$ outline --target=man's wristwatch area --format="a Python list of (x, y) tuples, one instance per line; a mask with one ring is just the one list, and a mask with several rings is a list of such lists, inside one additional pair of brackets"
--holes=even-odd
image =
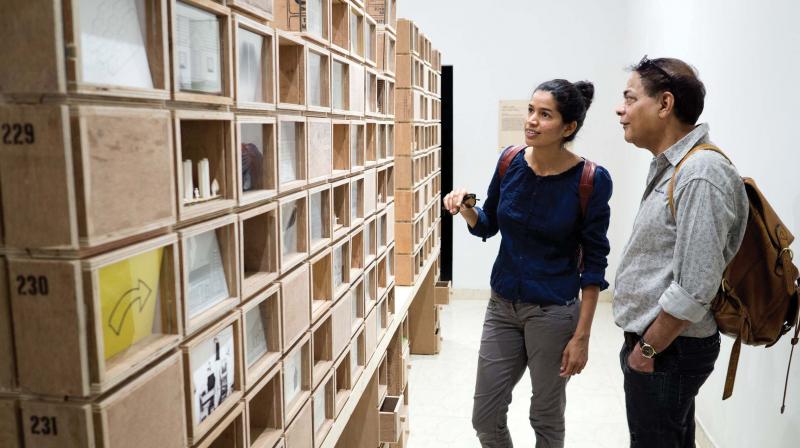
[(644, 340), (644, 338), (639, 338), (639, 344), (641, 351), (642, 355), (646, 358), (651, 359), (655, 357), (658, 353), (653, 347)]

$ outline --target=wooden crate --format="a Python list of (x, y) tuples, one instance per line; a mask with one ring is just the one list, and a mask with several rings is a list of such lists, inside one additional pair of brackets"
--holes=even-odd
[[(233, 87), (232, 77), (233, 73), (231, 33), (232, 26), (230, 9), (216, 2), (209, 0), (171, 0), (172, 26), (170, 34), (173, 100), (206, 104), (232, 105)], [(203, 27), (192, 26), (194, 22), (208, 25)], [(209, 25), (214, 20), (218, 21), (218, 26)]]
[(366, 140), (365, 155), (365, 167), (373, 167), (377, 162), (377, 121), (369, 120), (366, 123), (366, 132), (365, 136)]
[(243, 365), (245, 370), (244, 377), (245, 390), (251, 390), (256, 383), (271, 369), (280, 362), (283, 351), (281, 311), (282, 307), (280, 289), (280, 285), (275, 284), (257, 295), (241, 307)]
[(352, 62), (350, 63), (349, 74), (350, 84), (349, 89), (350, 97), (349, 104), (350, 108), (348, 115), (356, 117), (363, 117), (365, 113), (366, 69), (361, 63)]
[(181, 281), (184, 294), (183, 307), (183, 318), (186, 335), (191, 335), (240, 304), (240, 273), (239, 230), (236, 215), (228, 215), (190, 227), (179, 231), (181, 254)]
[(337, 359), (346, 350), (352, 334), (354, 315), (358, 313), (353, 311), (357, 306), (353, 294), (347, 293), (334, 305), (331, 311), (331, 340), (332, 358)]
[(366, 0), (367, 4), (367, 12), (380, 24), (384, 25), (393, 32), (396, 28), (397, 24), (397, 0)]
[(282, 372), (282, 365), (279, 364), (254, 385), (245, 398), (245, 411), (249, 443), (247, 446), (254, 448), (273, 448), (281, 438), (285, 427), (283, 399)]
[(366, 215), (365, 210), (364, 189), (365, 191), (364, 175), (362, 174), (350, 178), (350, 206), (351, 228), (355, 228), (363, 224)]
[(331, 113), (335, 115), (345, 115), (349, 114), (350, 108), (350, 63), (346, 58), (331, 51), (330, 55), (331, 61), (330, 87), (331, 103)]
[(310, 1), (301, 3), (294, 0), (275, 0), (275, 6), (274, 23), (276, 28), (296, 33), (305, 38), (326, 46), (330, 42), (331, 0)]
[(333, 192), (332, 196), (333, 202), (333, 239), (336, 240), (347, 234), (352, 227), (351, 204), (351, 186), (348, 178), (331, 184)]
[(196, 444), (194, 448), (211, 448), (244, 447), (247, 439), (247, 428), (246, 419), (244, 411), (244, 403), (239, 403), (218, 425), (209, 432), (202, 441)]
[(398, 19), (397, 24), (397, 54), (407, 54), (420, 55), (418, 46), (419, 40), (419, 28), (413, 23), (415, 22), (405, 19)]
[(0, 122), (8, 138), (0, 142), (0, 189), (2, 193), (4, 242), (9, 248), (34, 249), (47, 255), (78, 255), (84, 248), (101, 246), (138, 235), (147, 234), (174, 224), (176, 217), (173, 173), (172, 128), (168, 112), (152, 109), (93, 106), (23, 105), (3, 105), (0, 109)]
[(387, 251), (387, 284), (391, 285), (395, 284), (396, 278), (395, 274), (396, 272), (396, 254), (394, 242)]
[(329, 245), (332, 238), (332, 198), (330, 185), (325, 184), (318, 187), (313, 188), (308, 191), (309, 211), (309, 225), (310, 253), (315, 254)]
[(366, 248), (364, 238), (364, 229), (362, 225), (352, 232), (350, 238), (350, 251), (351, 255), (350, 266), (350, 275), (351, 282), (360, 277), (363, 271), (365, 265), (364, 261), (366, 256)]
[(403, 397), (393, 396), (386, 396), (381, 404), (379, 409), (380, 429), (379, 441), (383, 443), (395, 443), (399, 440), (401, 432), (403, 431), (400, 420), (400, 414), (403, 404)]
[(373, 117), (380, 117), (381, 115), (378, 108), (378, 89), (377, 85), (378, 79), (378, 73), (374, 70), (370, 68), (366, 68), (365, 91), (365, 115)]
[(359, 278), (353, 285), (350, 292), (351, 300), (351, 328), (350, 337), (355, 336), (356, 333), (362, 325), (366, 316), (366, 309), (364, 283), (363, 278)]
[(331, 40), (330, 45), (331, 49), (336, 51), (344, 55), (350, 55), (350, 3), (346, 0), (332, 0), (331, 9)]
[(278, 241), (278, 203), (272, 202), (238, 214), (239, 235), (241, 239), (239, 246), (240, 281), (242, 290), (242, 298), (246, 300), (262, 290), (276, 279), (279, 274)]
[(364, 354), (366, 363), (368, 363), (375, 351), (377, 347), (379, 339), (379, 318), (378, 316), (380, 312), (376, 301), (376, 306), (368, 313), (365, 319), (365, 350)]
[(289, 32), (277, 31), (277, 73), (278, 109), (302, 111), (306, 110), (307, 62), (306, 54), (307, 50), (305, 41)]
[(306, 62), (307, 70), (306, 85), (307, 99), (307, 109), (310, 112), (325, 113), (331, 113), (332, 109), (331, 92), (331, 52), (325, 48), (309, 43), (307, 43)]
[(390, 233), (389, 229), (394, 227), (389, 224), (389, 218), (386, 210), (384, 208), (384, 211), (380, 212), (377, 217), (377, 234), (378, 256), (379, 256), (385, 253), (391, 243), (389, 239)]
[(387, 354), (385, 351), (384, 353), (378, 367), (378, 373), (379, 405), (387, 395), (388, 389), (388, 361)]
[(282, 339), (285, 353), (291, 347), (301, 338), (310, 326), (311, 306), (310, 277), (310, 272), (308, 263), (303, 263), (297, 269), (285, 275), (279, 282), (281, 286), (282, 310), (282, 321), (281, 326), (283, 334)]
[[(391, 78), (385, 77), (378, 77), (378, 115), (387, 118), (394, 118), (395, 114), (395, 83)], [(387, 130), (387, 144), (393, 140), (393, 134), (391, 135), (392, 139), (389, 139), (389, 134)], [(394, 128), (393, 122), (388, 122), (386, 126)], [(392, 156), (390, 152), (388, 156)]]
[(274, 117), (236, 115), (236, 129), (237, 133), (235, 157), (238, 175), (236, 176), (239, 206), (245, 206), (271, 199), (277, 195), (278, 185), (276, 142), (277, 130), (277, 123)]
[(321, 446), (332, 426), (336, 417), (336, 407), (335, 370), (330, 370), (312, 395), (313, 415), (314, 447)]
[(364, 277), (365, 309), (367, 313), (376, 305), (379, 298), (377, 287), (377, 263), (374, 262), (366, 268), (365, 267)]
[(181, 356), (175, 353), (112, 393), (93, 403), (25, 398), (20, 403), (24, 442), (25, 446), (48, 448), (81, 448), (90, 446), (131, 448), (145, 446), (181, 448), (186, 446), (185, 419), (185, 410), (182, 402), (184, 390)]
[(280, 225), (279, 251), (281, 272), (286, 273), (305, 260), (309, 253), (309, 233), (308, 200), (307, 191), (303, 191), (281, 198), (278, 202), (278, 214)]
[[(387, 171), (386, 180), (387, 188), (386, 192), (387, 198), (387, 203), (393, 204), (395, 198), (396, 180), (395, 172), (396, 172), (394, 163), (387, 166)], [(391, 127), (388, 129), (392, 129)]]
[(335, 414), (338, 416), (349, 398), (354, 384), (352, 377), (351, 367), (352, 363), (351, 360), (352, 352), (348, 350), (338, 358), (334, 364), (335, 386)]
[(313, 404), (311, 399), (307, 399), (298, 412), (296, 418), (287, 426), (285, 434), (285, 448), (310, 448), (314, 446)]
[(346, 120), (332, 120), (332, 150), (333, 154), (332, 167), (332, 174), (330, 178), (337, 179), (350, 174), (351, 168), (351, 149), (350, 136), (351, 138), (350, 122)]
[(193, 445), (203, 440), (204, 436), (221, 422), (227, 413), (232, 410), (243, 396), (243, 372), (241, 334), (241, 313), (233, 312), (200, 333), (181, 344), (184, 362), (185, 399), (187, 415), (188, 442)]
[(429, 100), (421, 89), (415, 88), (410, 89), (396, 88), (395, 117), (398, 123), (418, 122), (428, 120), (428, 102)]
[(337, 301), (348, 291), (351, 283), (350, 268), (351, 255), (350, 238), (346, 236), (339, 241), (333, 244), (331, 248), (332, 278), (333, 300)]
[(10, 285), (8, 281), (8, 274), (5, 257), (0, 257), (0, 392), (14, 392), (17, 388), (16, 366), (15, 364), (12, 321), (10, 291)]
[(234, 23), (233, 32), (236, 74), (234, 86), (235, 100), (235, 106), (239, 109), (246, 109), (270, 111), (275, 110), (276, 101), (275, 58), (275, 34), (273, 29), (239, 14), (233, 14)]
[(19, 419), (19, 406), (16, 400), (10, 399), (0, 399), (0, 446), (11, 448), (21, 448), (20, 420)]
[(334, 359), (332, 346), (333, 332), (332, 320), (330, 310), (316, 322), (311, 329), (312, 362), (311, 385), (312, 389), (316, 389), (333, 366)]
[(365, 258), (364, 263), (367, 266), (371, 264), (376, 259), (377, 255), (377, 217), (374, 216), (365, 220), (364, 227)]
[(351, 58), (363, 64), (365, 60), (365, 20), (366, 15), (363, 9), (351, 2), (349, 19), (350, 23), (349, 27), (350, 37), (350, 50), (349, 54)]
[[(236, 205), (238, 188), (236, 172), (238, 165), (235, 159), (234, 142), (233, 114), (226, 112), (178, 110), (174, 112), (175, 142), (177, 165), (177, 177), (178, 215), (180, 220), (184, 222), (201, 220), (231, 209)], [(202, 160), (207, 160), (208, 169), (202, 169)], [(218, 192), (213, 188), (216, 182)], [(191, 180), (187, 174), (192, 173)]]
[(396, 51), (396, 34), (391, 30), (385, 26), (378, 26), (378, 38), (377, 38), (378, 54), (377, 69), (387, 75), (392, 77), (396, 75), (396, 60), (397, 56)]
[(388, 191), (387, 174), (388, 166), (382, 166), (377, 169), (376, 176), (376, 201), (378, 210), (384, 210), (388, 203)]
[(425, 86), (426, 68), (424, 61), (420, 58), (411, 54), (402, 54), (397, 56), (397, 66), (396, 79), (397, 83), (396, 87), (400, 89), (407, 89), (418, 88), (424, 90)]
[[(0, 16), (0, 39), (7, 43), (0, 51), (0, 61), (14, 61), (14, 69), (3, 70), (0, 74), (0, 84), (3, 94), (31, 94), (36, 95), (73, 93), (163, 100), (169, 98), (170, 80), (168, 70), (169, 65), (167, 0), (149, 0), (131, 5), (133, 18), (142, 17), (141, 27), (136, 19), (119, 26), (107, 26), (111, 20), (120, 20), (111, 9), (99, 9), (87, 14), (81, 14), (80, 1), (68, 0), (61, 2), (41, 0), (24, 2), (14, 6), (9, 5)], [(118, 51), (130, 54), (130, 58), (113, 58)], [(103, 39), (88, 39), (88, 36), (102, 35)]]
[(308, 182), (307, 150), (306, 121), (305, 117), (286, 115), (280, 115), (278, 119), (278, 189), (279, 193), (286, 193), (306, 186)]
[(325, 315), (332, 305), (334, 300), (333, 281), (333, 262), (331, 249), (328, 248), (309, 260), (311, 275), (311, 322), (313, 323)]
[(287, 351), (283, 361), (283, 397), (285, 422), (292, 422), (307, 402), (312, 389), (312, 346), (310, 336), (307, 332), (304, 337), (300, 339), (294, 347)]
[(365, 64), (373, 68), (377, 67), (377, 23), (374, 18), (368, 14), (365, 15), (364, 38), (364, 47), (365, 45), (364, 54)]
[(240, 10), (256, 17), (261, 20), (270, 22), (274, 21), (274, 0), (227, 0), (227, 5), (236, 10)]
[(365, 216), (370, 216), (377, 212), (377, 172), (375, 168), (365, 170), (364, 175), (364, 210)]
[(435, 303), (438, 305), (448, 305), (450, 301), (450, 289), (451, 281), (435, 281)]
[(105, 392), (176, 346), (182, 335), (181, 310), (176, 239), (174, 235), (166, 235), (82, 261), (64, 261), (11, 257), (7, 259), (19, 385), (23, 391), (38, 394), (79, 397)]
[(426, 199), (426, 183), (424, 182), (413, 190), (395, 189), (395, 207), (396, 219), (399, 221), (414, 221), (421, 216), (429, 203)]
[(309, 117), (306, 124), (308, 140), (307, 139), (308, 157), (308, 178), (310, 183), (315, 183), (328, 180), (332, 174), (333, 163), (332, 142), (333, 138), (332, 131), (332, 123), (330, 119), (322, 118), (313, 118)]

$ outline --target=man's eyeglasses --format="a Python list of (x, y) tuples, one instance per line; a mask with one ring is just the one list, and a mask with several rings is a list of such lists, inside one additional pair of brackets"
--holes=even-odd
[[(468, 209), (473, 208), (477, 203), (481, 199), (478, 199), (474, 193), (469, 193), (464, 196), (461, 203), (462, 206)], [(450, 213), (452, 215), (457, 215), (460, 210), (453, 213), (448, 209), (442, 206), (442, 211)]]

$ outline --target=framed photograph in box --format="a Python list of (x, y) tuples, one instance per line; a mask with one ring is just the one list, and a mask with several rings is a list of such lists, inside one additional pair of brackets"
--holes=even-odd
[[(0, 440), (3, 447), (21, 447), (20, 440), (28, 447), (55, 447), (62, 448), (97, 446), (132, 448), (155, 446), (167, 448), (182, 448), (187, 446), (185, 426), (186, 417), (184, 399), (183, 365), (180, 353), (174, 352), (115, 390), (94, 401), (27, 397), (19, 402), (19, 414), (22, 420), (20, 439), (3, 440), (10, 433), (3, 427), (9, 423), (17, 424), (16, 415), (9, 421), (0, 404)], [(16, 426), (13, 434), (18, 435)]]
[(275, 34), (273, 29), (236, 13), (234, 18), (235, 68), (235, 88), (236, 108), (243, 109), (264, 110), (268, 111), (275, 110), (276, 101), (275, 58)]
[(315, 254), (319, 251), (328, 246), (331, 240), (332, 231), (331, 190), (330, 185), (326, 184), (309, 190), (310, 236), (310, 253)]
[(181, 295), (178, 280), (177, 239), (173, 233), (81, 261), (35, 259), (15, 257), (7, 258), (8, 278), (12, 285), (9, 292), (13, 320), (19, 387), (28, 394), (82, 397), (106, 392), (177, 346), (182, 336)]
[(186, 335), (190, 335), (240, 304), (239, 265), (239, 235), (236, 215), (228, 215), (178, 231), (179, 232), (181, 252), (182, 280), (184, 295), (184, 322)]
[(268, 371), (278, 364), (283, 352), (280, 285), (275, 284), (256, 296), (241, 307), (242, 321), (242, 338), (244, 358), (244, 385), (247, 391)]
[(172, 13), (171, 52), (172, 56), (173, 100), (209, 104), (232, 105), (232, 65), (231, 24), (230, 9), (210, 0), (170, 0)]
[(323, 46), (327, 46), (330, 40), (331, 8), (331, 0), (307, 0), (299, 2), (295, 0), (276, 0), (275, 26), (283, 30), (294, 32), (307, 39), (314, 41)]
[(227, 0), (227, 4), (228, 6), (241, 11), (246, 12), (264, 21), (272, 22), (274, 19), (274, 0)]
[(307, 142), (308, 154), (308, 162), (307, 166), (309, 183), (316, 183), (327, 180), (331, 177), (332, 171), (332, 123), (330, 119), (326, 118), (318, 118), (308, 117), (306, 125), (308, 138)]
[(280, 252), (280, 265), (282, 273), (288, 272), (298, 264), (305, 260), (309, 253), (309, 233), (308, 200), (307, 191), (302, 191), (283, 198), (278, 201), (279, 206), (280, 234), (279, 242)]
[(280, 194), (304, 187), (308, 181), (306, 126), (306, 117), (283, 115), (278, 117), (278, 190)]
[(306, 333), (292, 348), (287, 351), (283, 360), (283, 397), (285, 422), (292, 422), (308, 399), (312, 389), (312, 347), (310, 334)]
[(336, 115), (345, 115), (349, 113), (350, 109), (350, 63), (344, 58), (333, 53), (330, 53), (331, 61), (331, 81), (330, 85), (331, 103), (331, 112)]
[(282, 31), (277, 31), (277, 69), (278, 109), (302, 111), (306, 110), (307, 99), (306, 94), (307, 81), (306, 52), (306, 43), (300, 38), (290, 33)]
[(235, 206), (237, 196), (236, 177), (235, 170), (238, 165), (235, 160), (233, 122), (233, 114), (226, 112), (174, 110), (175, 144), (178, 163), (177, 173), (178, 213), (180, 221), (195, 221)]
[(298, 341), (309, 329), (311, 322), (311, 298), (310, 271), (308, 263), (303, 263), (293, 271), (287, 274), (278, 282), (281, 287), (282, 309), (282, 327), (284, 353)]
[(306, 52), (308, 73), (306, 90), (307, 94), (307, 110), (311, 112), (326, 113), (330, 113), (332, 109), (331, 94), (331, 58), (330, 51), (322, 47), (308, 43)]
[(250, 388), (245, 399), (245, 411), (247, 418), (250, 446), (252, 448), (273, 448), (277, 442), (281, 439), (285, 426), (283, 411), (283, 383), (282, 364), (279, 364)]
[(314, 447), (319, 448), (324, 441), (332, 426), (335, 419), (335, 396), (336, 396), (334, 371), (331, 369), (312, 395), (313, 411), (314, 441)]
[[(15, 61), (14, 70), (4, 70), (0, 75), (0, 84), (3, 94), (26, 94), (73, 93), (143, 99), (167, 100), (170, 96), (167, 0), (118, 0), (114, 8), (104, 7), (102, 0), (69, 0), (64, 2), (43, 2), (29, 9), (19, 8), (6, 10), (0, 17), (0, 37), (5, 42), (18, 42), (0, 48), (0, 60)], [(27, 39), (22, 45), (20, 29), (37, 38)]]
[(239, 205), (244, 206), (271, 199), (277, 195), (278, 187), (277, 157), (276, 150), (277, 123), (275, 117), (247, 116), (236, 116), (237, 131), (236, 156), (239, 175), (237, 177)]
[(196, 444), (207, 433), (221, 421), (226, 413), (235, 407), (243, 395), (243, 377), (240, 312), (234, 312), (185, 342), (181, 346), (184, 358), (186, 391), (187, 423), (190, 444)]

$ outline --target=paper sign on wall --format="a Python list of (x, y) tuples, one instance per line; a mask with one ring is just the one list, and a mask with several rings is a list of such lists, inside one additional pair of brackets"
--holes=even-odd
[(498, 152), (504, 148), (511, 145), (519, 145), (525, 143), (524, 134), (524, 128), (529, 101), (525, 100), (501, 100), (499, 103), (499, 119), (498, 128), (499, 132), (498, 141)]

